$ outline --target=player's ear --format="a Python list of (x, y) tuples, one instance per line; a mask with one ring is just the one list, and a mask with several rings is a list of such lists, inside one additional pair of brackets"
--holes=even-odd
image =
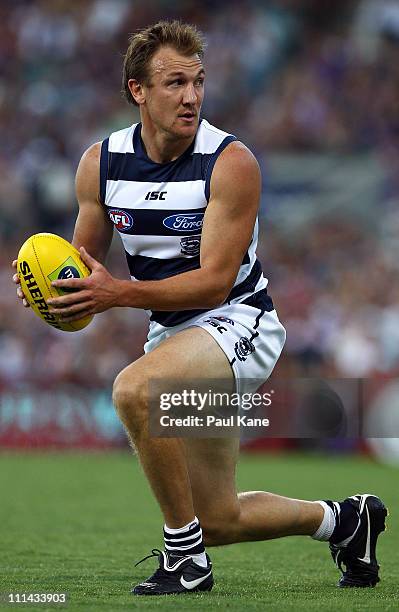
[(142, 84), (140, 83), (135, 79), (129, 79), (128, 84), (129, 89), (133, 98), (138, 105), (143, 104), (145, 101), (145, 94), (144, 89)]

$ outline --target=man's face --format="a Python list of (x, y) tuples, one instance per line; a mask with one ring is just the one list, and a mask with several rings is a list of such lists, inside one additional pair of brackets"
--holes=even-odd
[(198, 127), (200, 111), (204, 93), (204, 70), (201, 60), (197, 55), (187, 56), (182, 55), (170, 47), (161, 47), (153, 56), (150, 63), (150, 85), (141, 87), (141, 94), (149, 117), (155, 127), (173, 137), (188, 138), (194, 136)]

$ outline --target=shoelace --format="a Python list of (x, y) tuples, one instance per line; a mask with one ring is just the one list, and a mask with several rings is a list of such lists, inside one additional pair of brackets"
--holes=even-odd
[[(169, 574), (162, 567), (158, 567), (154, 573), (148, 580), (151, 581), (155, 581), (160, 579), (164, 579)], [(152, 549), (152, 551), (150, 555), (148, 555), (142, 559), (135, 563), (135, 567), (137, 566), (146, 560), (155, 557), (159, 558), (162, 553), (162, 551), (158, 549)]]
[(332, 547), (331, 546), (331, 551), (333, 558), (334, 561), (339, 570), (343, 573), (344, 571), (342, 567), (342, 562), (345, 560), (341, 558), (343, 557), (342, 550), (338, 548), (332, 549)]
[(159, 557), (162, 553), (162, 551), (158, 549), (152, 549), (152, 551), (150, 555), (148, 555), (140, 560), (136, 563), (135, 562), (135, 567), (137, 566), (146, 560), (153, 557)]

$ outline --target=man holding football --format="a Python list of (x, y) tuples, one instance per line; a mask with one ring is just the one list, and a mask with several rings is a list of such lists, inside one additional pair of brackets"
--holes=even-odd
[[(296, 500), (261, 491), (236, 493), (235, 470), (238, 454), (238, 438), (196, 439), (150, 437), (148, 429), (149, 385), (152, 379), (206, 379), (230, 381), (239, 388), (241, 379), (257, 379), (259, 384), (269, 377), (284, 345), (285, 333), (266, 288), (267, 283), (256, 255), (257, 219), (261, 185), (259, 166), (251, 152), (233, 136), (211, 125), (200, 114), (204, 94), (203, 37), (194, 26), (177, 22), (160, 22), (134, 34), (130, 39), (123, 70), (123, 86), (127, 101), (139, 108), (141, 121), (88, 148), (77, 169), (76, 188), (79, 210), (73, 241), (92, 273), (88, 278), (54, 281), (54, 286), (74, 289), (73, 293), (48, 301), (52, 312), (63, 321), (73, 321), (118, 306), (151, 310), (149, 333), (144, 355), (121, 372), (115, 381), (113, 396), (116, 409), (139, 456), (144, 471), (164, 516), (164, 550), (154, 552), (160, 563), (155, 573), (132, 590), (135, 595), (169, 594), (211, 590), (213, 583), (212, 564), (204, 547), (296, 535), (308, 535), (317, 540), (328, 541), (333, 557), (343, 572), (339, 586), (373, 586), (379, 581), (376, 554), (376, 539), (385, 526), (386, 508), (376, 495), (353, 495), (342, 502)], [(115, 228), (121, 235), (133, 282), (114, 278), (103, 266)], [(18, 285), (18, 296), (28, 305)]]

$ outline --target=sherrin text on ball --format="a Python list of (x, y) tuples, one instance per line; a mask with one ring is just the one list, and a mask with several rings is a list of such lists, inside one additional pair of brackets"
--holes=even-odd
[(78, 251), (69, 242), (57, 235), (48, 233), (40, 233), (32, 236), (22, 245), (18, 255), (17, 268), (22, 290), (34, 313), (51, 326), (62, 331), (79, 331), (88, 325), (93, 317), (89, 316), (69, 323), (60, 321), (59, 317), (49, 312), (48, 299), (61, 296), (67, 293), (65, 289), (53, 287), (51, 282), (59, 279), (82, 278), (90, 276), (90, 271), (83, 262)]

